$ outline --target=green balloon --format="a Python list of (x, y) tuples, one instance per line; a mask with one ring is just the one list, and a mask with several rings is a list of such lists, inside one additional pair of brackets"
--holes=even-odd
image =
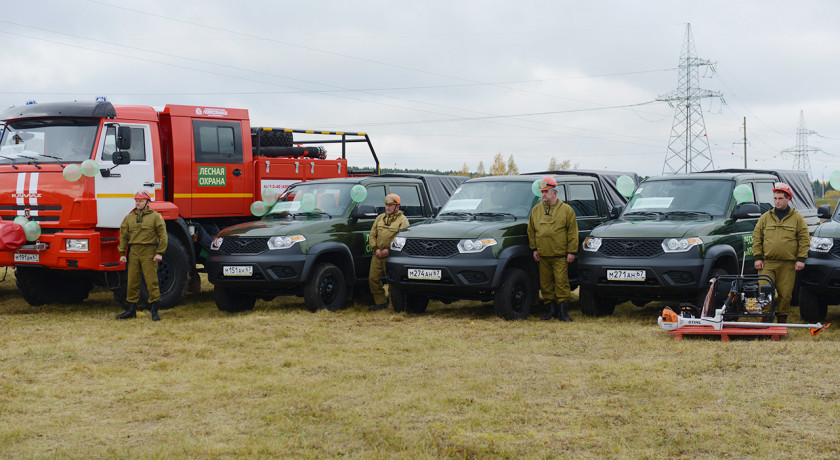
[(263, 188), (261, 195), (262, 199), (268, 207), (272, 206), (276, 203), (278, 195), (277, 189), (269, 187), (265, 187), (267, 188)]
[(314, 194), (310, 193), (305, 193), (301, 198), (300, 202), (301, 210), (305, 212), (310, 212), (314, 210), (317, 204), (317, 200)]
[(82, 176), (82, 171), (80, 165), (75, 163), (71, 163), (64, 167), (63, 172), (63, 177), (70, 182), (74, 182), (79, 180)]
[(831, 186), (834, 190), (840, 190), (840, 170), (839, 170), (832, 172), (829, 179), (829, 182)]
[(367, 196), (367, 190), (362, 184), (357, 184), (351, 188), (350, 195), (352, 200), (357, 203), (362, 202)]
[(737, 203), (741, 203), (753, 200), (753, 193), (752, 188), (746, 184), (742, 184), (735, 187), (733, 191), (733, 196)]
[(97, 162), (91, 159), (87, 159), (82, 162), (80, 166), (81, 173), (87, 177), (94, 177), (99, 170), (99, 166)]
[(542, 193), (540, 189), (542, 185), (542, 180), (537, 180), (533, 182), (532, 187), (532, 191), (536, 196), (541, 197)]
[(21, 226), (22, 227), (29, 221), (26, 217), (22, 216), (18, 216), (14, 218), (13, 222)]
[(250, 209), (251, 213), (255, 216), (260, 217), (264, 215), (268, 212), (269, 206), (267, 206), (265, 202), (261, 201), (256, 201), (252, 203)]
[(23, 227), (25, 236), (28, 241), (35, 241), (40, 237), (41, 233), (41, 229), (39, 225), (36, 221), (28, 221)]
[(631, 197), (636, 186), (635, 181), (630, 177), (626, 175), (622, 175), (617, 179), (616, 183), (616, 187), (619, 192), (622, 195), (626, 197)]

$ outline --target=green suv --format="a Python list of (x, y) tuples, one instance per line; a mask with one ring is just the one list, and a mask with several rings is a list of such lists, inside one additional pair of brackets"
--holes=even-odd
[(806, 173), (799, 171), (720, 170), (714, 171), (649, 178), (638, 186), (619, 219), (604, 224), (593, 230), (583, 243), (579, 262), (580, 304), (583, 314), (596, 316), (612, 314), (616, 304), (629, 300), (640, 306), (651, 300), (689, 301), (699, 305), (703, 303), (711, 279), (723, 274), (754, 273), (752, 251), (752, 233), (760, 215), (773, 207), (773, 183), (784, 182), (790, 185), (794, 193), (791, 203), (805, 218), (811, 232), (819, 222), (811, 185)]
[(214, 297), (219, 310), (234, 312), (252, 309), (257, 298), (269, 299), (282, 294), (301, 294), (307, 306), (312, 312), (322, 308), (333, 310), (343, 309), (347, 298), (352, 296), (354, 286), (367, 284), (371, 254), (368, 240), (371, 227), (378, 214), (384, 211), (384, 197), (394, 192), (401, 197), (401, 209), (411, 223), (429, 219), (466, 177), (459, 176), (387, 174), (376, 176), (317, 180), (293, 184), (261, 220), (232, 226), (219, 232), (211, 245), (211, 253), (205, 265), (209, 281), (214, 284)]

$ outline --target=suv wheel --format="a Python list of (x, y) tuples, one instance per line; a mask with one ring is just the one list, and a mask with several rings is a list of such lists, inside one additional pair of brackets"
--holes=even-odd
[(233, 313), (246, 311), (254, 308), (256, 297), (245, 293), (240, 290), (215, 286), (213, 293), (214, 300), (219, 310)]
[(503, 280), (499, 288), (495, 291), (494, 298), (494, 310), (497, 315), (507, 320), (524, 319), (528, 317), (530, 313), (530, 308), (533, 303), (535, 295), (531, 288), (531, 281), (527, 275), (522, 269), (516, 268), (510, 268), (503, 273)]
[(395, 312), (405, 312), (419, 314), (426, 312), (429, 300), (427, 296), (412, 295), (407, 293), (395, 285), (391, 285), (390, 288), (391, 302)]
[(581, 285), (579, 293), (579, 301), (581, 310), (584, 315), (591, 316), (608, 316), (614, 313), (616, 302), (612, 299), (599, 297), (594, 292), (592, 288), (586, 288)]
[(336, 311), (342, 309), (345, 305), (347, 289), (346, 282), (339, 268), (333, 264), (329, 263), (321, 263), (316, 266), (310, 276), (309, 280), (304, 287), (304, 297), (307, 308), (313, 312), (318, 310), (324, 308), (330, 311)]
[(806, 288), (800, 288), (799, 297), (799, 305), (800, 315), (803, 320), (810, 323), (821, 322), (825, 320), (827, 312), (827, 301), (822, 299), (816, 294)]

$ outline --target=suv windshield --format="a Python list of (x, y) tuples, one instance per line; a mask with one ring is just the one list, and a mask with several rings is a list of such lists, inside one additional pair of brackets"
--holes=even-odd
[(715, 216), (725, 216), (733, 192), (734, 182), (729, 180), (674, 179), (652, 181), (641, 184), (629, 202), (623, 215), (655, 213), (694, 214), (705, 214)]
[(356, 184), (348, 183), (320, 183), (314, 184), (303, 183), (289, 188), (286, 193), (279, 197), (277, 202), (270, 211), (269, 215), (274, 214), (291, 213), (291, 214), (311, 212), (317, 214), (323, 213), (333, 216), (344, 215), (353, 202), (350, 195), (351, 188)]
[(463, 183), (453, 194), (441, 210), (438, 215), (444, 217), (448, 214), (454, 216), (462, 215), (513, 216), (519, 218), (527, 218), (538, 199), (531, 190), (532, 183), (523, 181), (480, 181)]
[(4, 163), (21, 161), (26, 162), (54, 162), (58, 161), (71, 162), (80, 162), (90, 158), (94, 147), (99, 124), (99, 120), (95, 118), (65, 118), (42, 118), (13, 121), (6, 124), (0, 142), (0, 162)]

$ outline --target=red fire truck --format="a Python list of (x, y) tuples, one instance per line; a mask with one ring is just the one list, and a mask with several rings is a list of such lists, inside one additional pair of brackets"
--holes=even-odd
[[(133, 206), (133, 193), (142, 187), (152, 192), (151, 206), (164, 216), (170, 244), (159, 267), (162, 308), (174, 306), (187, 288), (200, 288), (199, 267), (204, 261), (213, 236), (222, 228), (252, 219), (249, 206), (261, 197), (263, 188), (283, 189), (292, 183), (314, 179), (377, 174), (380, 164), (367, 134), (251, 127), (247, 109), (168, 105), (161, 111), (145, 106), (119, 106), (106, 101), (34, 104), (9, 108), (0, 114), (4, 126), (0, 143), (0, 225), (18, 225), (11, 222), (21, 215), (40, 224), (40, 236), (18, 248), (0, 246), (0, 266), (15, 267), (17, 285), (24, 299), (33, 306), (48, 303), (78, 303), (86, 298), (96, 282), (107, 286), (121, 302), (125, 295), (125, 265), (119, 263), (118, 247), (119, 225)], [(367, 150), (372, 157), (374, 168), (366, 170), (348, 170), (347, 150)], [(80, 164), (86, 160), (95, 160), (100, 170), (76, 180), (63, 174), (68, 165)], [(327, 160), (325, 147), (316, 144), (340, 144), (341, 155)]]

